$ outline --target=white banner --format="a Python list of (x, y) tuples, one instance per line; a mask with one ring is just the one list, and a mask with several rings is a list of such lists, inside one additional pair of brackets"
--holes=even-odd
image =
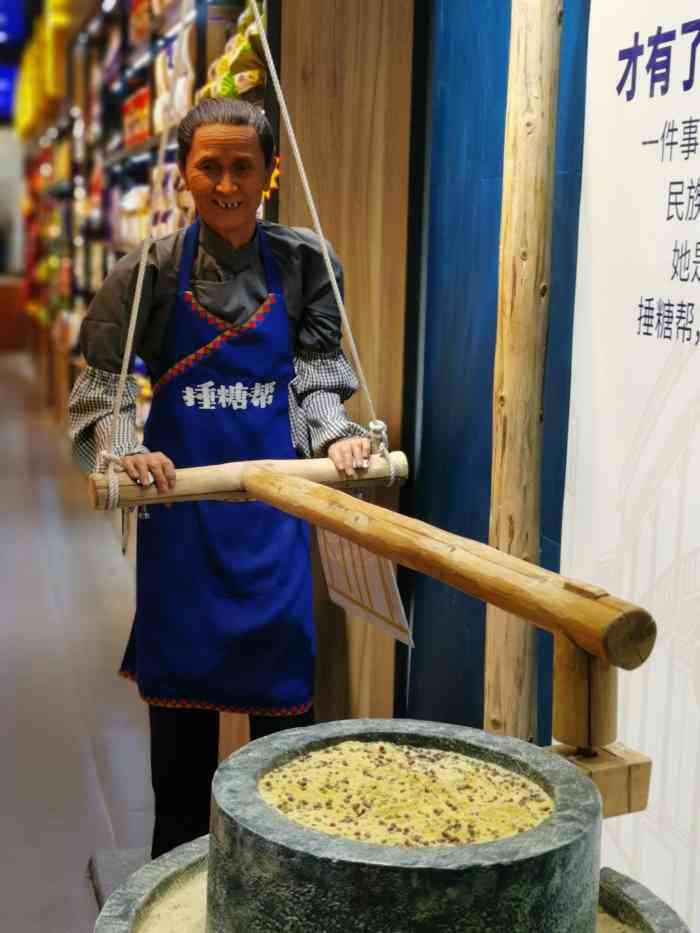
[(639, 671), (621, 674), (620, 741), (654, 757), (651, 798), (647, 813), (614, 819), (605, 823), (603, 861), (644, 883), (676, 909), (694, 931), (700, 929), (700, 2), (694, 0), (592, 0), (573, 374), (561, 572), (595, 583), (648, 608), (658, 621), (659, 637), (653, 657)]

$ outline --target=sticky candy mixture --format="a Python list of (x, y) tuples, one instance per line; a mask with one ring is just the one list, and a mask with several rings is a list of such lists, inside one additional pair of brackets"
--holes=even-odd
[(490, 842), (527, 831), (539, 825), (553, 811), (553, 800), (537, 783), (502, 767), (455, 752), (383, 742), (345, 741), (300, 755), (261, 777), (258, 790), (266, 801), (296, 823), (329, 834), (382, 845), (418, 847)]

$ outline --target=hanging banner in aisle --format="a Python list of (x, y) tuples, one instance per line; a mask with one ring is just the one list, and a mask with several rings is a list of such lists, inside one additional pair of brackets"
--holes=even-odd
[(652, 659), (638, 671), (621, 675), (620, 740), (654, 758), (650, 805), (646, 813), (605, 822), (603, 862), (634, 877), (672, 905), (693, 930), (700, 930), (700, 511), (700, 31), (700, 8), (696, 0), (608, 0), (592, 3), (589, 46), (587, 110), (574, 341), (572, 392), (562, 551), (562, 573), (597, 584), (649, 609), (658, 621), (660, 635)]

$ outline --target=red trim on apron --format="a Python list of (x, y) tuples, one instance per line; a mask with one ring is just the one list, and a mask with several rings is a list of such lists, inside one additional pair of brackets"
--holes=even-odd
[(221, 333), (211, 341), (175, 364), (163, 374), (153, 387), (152, 394), (156, 395), (167, 383), (211, 354), (225, 341), (231, 340), (248, 330), (255, 329), (258, 325), (271, 310), (276, 301), (276, 296), (270, 293), (266, 300), (243, 325), (228, 327), (220, 319), (216, 318), (199, 305), (195, 306), (194, 298), (187, 304), (201, 317), (220, 329)]
[[(204, 701), (146, 697), (140, 694), (142, 700), (150, 705), (172, 708), (187, 708), (261, 716), (269, 718), (302, 715), (307, 712), (313, 705), (313, 699), (306, 703), (287, 708), (274, 709), (251, 707), (215, 705)], [(129, 681), (136, 682), (137, 678), (133, 673), (122, 670), (118, 675)]]

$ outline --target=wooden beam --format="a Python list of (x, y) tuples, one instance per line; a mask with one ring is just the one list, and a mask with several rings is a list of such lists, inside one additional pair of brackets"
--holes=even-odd
[[(541, 447), (542, 443), (542, 398), (550, 283), (552, 206), (553, 202), (555, 134), (560, 54), (561, 0), (512, 0), (510, 54), (505, 140), (500, 255), (498, 318), (493, 397), (493, 456), (489, 544), (534, 563), (539, 563)], [(522, 620), (494, 605), (487, 610), (485, 691), (485, 729), (532, 740), (536, 732), (536, 632)]]
[[(119, 474), (119, 503), (124, 507), (203, 500), (242, 501), (248, 498), (243, 482), (244, 472), (254, 463), (271, 468), (279, 473), (302, 476), (316, 483), (357, 490), (372, 488), (387, 482), (390, 474), (389, 466), (382, 455), (371, 455), (368, 469), (360, 471), (355, 479), (342, 478), (331, 460), (326, 458), (289, 460), (245, 461), (177, 470), (175, 488), (165, 494), (159, 494), (155, 486), (143, 487), (135, 483), (124, 473)], [(94, 473), (89, 478), (89, 494), (94, 509), (107, 509), (108, 485), (105, 473)], [(406, 456), (400, 451), (389, 454), (398, 481), (402, 483), (408, 476), (409, 470)]]
[(611, 664), (629, 669), (637, 668), (651, 654), (657, 627), (650, 615), (641, 608), (614, 598), (601, 589), (585, 586), (485, 545), (438, 529), (433, 526), (357, 499), (338, 490), (252, 465), (244, 474), (244, 485), (250, 496), (337, 533), (382, 556), (431, 576), (552, 632), (563, 632), (583, 650)]

